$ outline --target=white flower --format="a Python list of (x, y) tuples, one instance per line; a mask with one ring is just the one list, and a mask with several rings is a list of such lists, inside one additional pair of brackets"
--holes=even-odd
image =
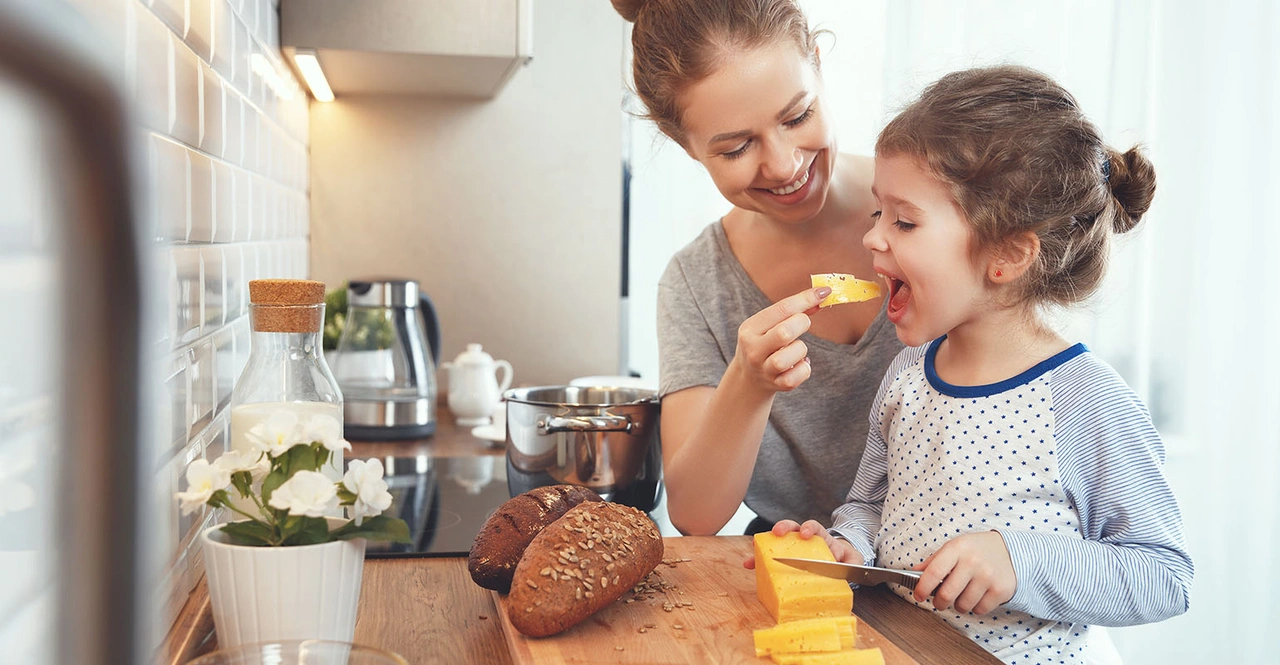
[(351, 445), (342, 438), (342, 427), (338, 419), (327, 415), (312, 415), (305, 423), (302, 428), (303, 440), (308, 443), (316, 441), (320, 441), (324, 447), (333, 452), (351, 449)]
[(224, 470), (229, 474), (245, 471), (249, 471), (251, 475), (251, 482), (257, 484), (270, 472), (270, 462), (262, 452), (257, 450), (249, 451), (238, 451), (232, 450), (224, 453), (213, 463), (215, 467)]
[(181, 502), (181, 510), (184, 515), (192, 513), (207, 502), (215, 492), (226, 489), (230, 483), (230, 472), (211, 464), (203, 459), (197, 459), (188, 466), (186, 472), (186, 477), (188, 488), (187, 492), (179, 492), (177, 496)]
[(273, 458), (282, 455), (295, 445), (307, 442), (302, 439), (297, 415), (290, 411), (281, 410), (274, 413), (264, 422), (254, 426), (246, 432), (246, 437), (256, 449), (267, 453)]
[(337, 507), (338, 501), (336, 493), (337, 487), (334, 482), (319, 472), (311, 471), (299, 471), (273, 491), (269, 504), (272, 508), (287, 510), (290, 515), (295, 516), (321, 517), (324, 513)]
[(361, 526), (365, 517), (378, 516), (392, 504), (392, 497), (388, 490), (388, 486), (383, 478), (384, 470), (381, 461), (373, 458), (367, 462), (360, 460), (352, 460), (348, 465), (348, 469), (341, 484), (348, 490), (357, 496), (353, 506), (353, 516), (356, 526)]

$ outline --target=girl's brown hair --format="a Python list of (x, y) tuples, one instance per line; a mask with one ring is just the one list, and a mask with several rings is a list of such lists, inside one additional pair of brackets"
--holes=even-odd
[(653, 121), (664, 134), (684, 146), (680, 95), (691, 85), (709, 75), (724, 56), (734, 51), (761, 47), (783, 40), (791, 40), (801, 54), (817, 66), (813, 39), (805, 16), (793, 0), (612, 0), (613, 6), (625, 19), (634, 23), (632, 34), (634, 88), (648, 112), (645, 117)]
[(1000, 246), (1026, 230), (1038, 234), (1040, 253), (1022, 280), (1017, 302), (1075, 304), (1095, 293), (1105, 272), (1111, 234), (1132, 230), (1150, 206), (1155, 190), (1154, 167), (1136, 146), (1121, 154), (1105, 144), (1097, 128), (1084, 115), (1072, 95), (1044, 74), (1024, 67), (1002, 66), (954, 72), (931, 85), (881, 132), (875, 148), (878, 156), (906, 155), (918, 158), (932, 173), (950, 185), (953, 198), (972, 225), (975, 255)]

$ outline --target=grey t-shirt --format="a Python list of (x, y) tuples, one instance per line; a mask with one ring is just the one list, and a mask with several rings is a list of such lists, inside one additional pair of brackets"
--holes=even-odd
[[(797, 389), (776, 395), (746, 496), (745, 504), (767, 521), (815, 519), (829, 527), (833, 510), (844, 502), (860, 462), (867, 439), (871, 406), (889, 364), (903, 347), (882, 309), (863, 337), (854, 345), (838, 344), (806, 333), (800, 338), (807, 346), (812, 369), (811, 377)], [(773, 303), (752, 281), (731, 250), (721, 222), (717, 220), (672, 258), (659, 283), (657, 303), (661, 395), (693, 386), (717, 386), (736, 350), (738, 326), (745, 320)]]

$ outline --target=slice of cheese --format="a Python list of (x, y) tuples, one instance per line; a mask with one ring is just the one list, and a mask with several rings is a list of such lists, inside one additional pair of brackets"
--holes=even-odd
[(813, 287), (830, 286), (833, 291), (819, 303), (819, 307), (827, 307), (837, 304), (861, 302), (881, 296), (881, 289), (879, 284), (873, 281), (857, 279), (853, 275), (836, 273), (811, 274), (811, 283)]
[(856, 644), (856, 616), (845, 616), (808, 619), (781, 623), (771, 628), (755, 630), (753, 634), (756, 655), (762, 658), (774, 653), (835, 651), (854, 648)]
[(775, 561), (777, 557), (807, 558), (834, 561), (834, 557), (820, 536), (803, 540), (796, 531), (781, 537), (774, 536), (770, 531), (754, 535), (754, 547), (757, 593), (758, 598), (778, 623), (810, 618), (851, 615), (853, 599), (852, 589), (847, 582), (803, 571)]
[(880, 648), (854, 649), (828, 653), (798, 654), (775, 654), (771, 656), (777, 665), (886, 665)]

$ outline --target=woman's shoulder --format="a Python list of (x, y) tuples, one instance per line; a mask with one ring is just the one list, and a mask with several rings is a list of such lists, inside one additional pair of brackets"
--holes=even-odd
[(695, 238), (675, 253), (670, 260), (663, 279), (665, 281), (678, 275), (691, 276), (704, 279), (707, 274), (724, 268), (725, 264), (724, 256), (727, 248), (722, 222), (718, 219), (705, 227)]

